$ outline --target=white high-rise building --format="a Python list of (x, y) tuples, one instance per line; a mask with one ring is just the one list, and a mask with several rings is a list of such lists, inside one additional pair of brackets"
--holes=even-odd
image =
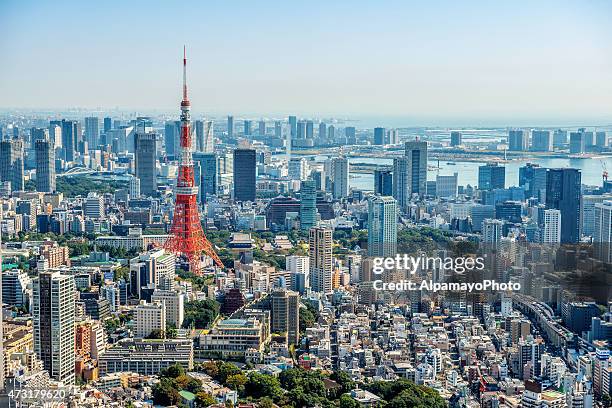
[(397, 251), (397, 213), (398, 215), (397, 201), (392, 197), (382, 196), (369, 196), (368, 201), (368, 256), (383, 257), (392, 257), (396, 255)]
[(288, 175), (290, 179), (295, 180), (306, 180), (308, 176), (308, 165), (305, 159), (300, 157), (296, 157), (290, 159), (288, 163)]
[(315, 227), (310, 229), (309, 234), (309, 252), (310, 280), (312, 290), (316, 292), (328, 293), (332, 293), (332, 283), (333, 261), (332, 255), (333, 239), (333, 232), (331, 229), (322, 227)]
[(502, 235), (503, 221), (496, 219), (484, 219), (482, 228), (483, 242), (486, 244), (498, 246), (501, 242)]
[(136, 327), (134, 335), (136, 337), (141, 338), (149, 336), (153, 330), (166, 331), (166, 313), (165, 306), (162, 302), (148, 303), (141, 301), (139, 305), (135, 308), (136, 322)]
[(214, 123), (211, 119), (204, 122), (204, 141), (203, 152), (208, 153), (214, 153)]
[(561, 214), (560, 210), (554, 209), (548, 209), (544, 211), (544, 222), (542, 234), (541, 239), (542, 243), (551, 244), (557, 244), (561, 242)]
[(70, 384), (75, 382), (75, 293), (76, 289), (74, 277), (56, 272), (41, 272), (35, 280), (33, 287), (33, 314), (34, 336), (34, 349), (39, 359), (43, 362), (43, 366), (53, 379)]
[(140, 179), (134, 176), (130, 178), (129, 187), (129, 194), (130, 198), (136, 198), (140, 197)]
[(343, 157), (340, 157), (332, 159), (332, 170), (333, 174), (332, 179), (332, 194), (334, 199), (339, 199), (343, 198), (348, 197), (349, 189), (349, 166), (348, 159)]
[(94, 192), (90, 192), (87, 197), (85, 201), (84, 216), (91, 218), (102, 218), (104, 215), (104, 197)]
[(184, 301), (185, 297), (184, 293), (172, 290), (162, 290), (156, 289), (151, 298), (152, 303), (163, 303), (165, 307), (166, 321), (167, 324), (173, 326), (178, 329), (182, 326), (184, 318)]

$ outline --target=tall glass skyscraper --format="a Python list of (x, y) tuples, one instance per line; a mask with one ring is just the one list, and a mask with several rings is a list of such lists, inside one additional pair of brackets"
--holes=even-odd
[(561, 243), (577, 243), (580, 239), (580, 221), (581, 173), (578, 169), (566, 168), (549, 169), (547, 174), (546, 193), (546, 209), (558, 209), (561, 213)]
[(249, 201), (254, 202), (256, 199), (256, 151), (252, 149), (236, 149), (233, 156), (234, 162), (234, 201)]
[(489, 163), (479, 167), (478, 182), (478, 188), (482, 190), (505, 189), (505, 166), (500, 166), (496, 163)]
[(301, 202), (300, 205), (300, 227), (302, 231), (306, 231), (315, 226), (317, 221), (316, 192), (316, 184), (314, 180), (305, 180), (301, 182), (300, 195)]
[(393, 197), (385, 196), (370, 196), (368, 200), (368, 256), (389, 257), (395, 256), (397, 252), (397, 215), (398, 211), (397, 202)]

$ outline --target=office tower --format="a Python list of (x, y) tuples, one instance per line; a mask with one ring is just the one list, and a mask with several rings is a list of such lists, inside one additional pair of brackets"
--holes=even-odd
[(580, 236), (580, 206), (581, 184), (581, 174), (578, 169), (565, 168), (561, 169), (549, 169), (547, 175), (546, 198), (546, 209), (558, 209), (561, 213), (561, 243), (574, 243), (579, 242)]
[(256, 202), (256, 151), (252, 149), (236, 149), (233, 154), (234, 166), (234, 201), (247, 201)]
[(327, 130), (328, 135), (328, 141), (333, 144), (335, 141), (335, 127), (334, 125), (330, 125)]
[(451, 138), (450, 145), (452, 147), (454, 147), (462, 145), (462, 133), (457, 131), (453, 131), (452, 133), (451, 131), (450, 138)]
[(333, 261), (332, 255), (333, 239), (333, 232), (330, 228), (314, 227), (309, 230), (309, 251), (310, 281), (312, 290), (316, 292), (328, 293), (332, 293), (332, 283)]
[(393, 159), (393, 175), (392, 179), (393, 187), (393, 196), (398, 202), (399, 208), (404, 209), (409, 203), (411, 198), (409, 174), (410, 175), (409, 161), (407, 157), (397, 157)]
[(551, 132), (547, 130), (533, 130), (532, 133), (532, 145), (531, 150), (541, 152), (548, 152), (553, 150), (553, 140)]
[(409, 162), (409, 174), (408, 178), (409, 184), (410, 194), (417, 194), (420, 196), (424, 195), (426, 191), (427, 169), (427, 142), (423, 142), (416, 140), (418, 141), (410, 141), (405, 143), (405, 156)]
[(453, 198), (457, 196), (458, 182), (458, 173), (454, 173), (453, 175), (436, 175), (436, 196), (444, 198)]
[(300, 121), (297, 122), (296, 129), (296, 139), (305, 139), (306, 137), (306, 129), (305, 122), (300, 120)]
[(306, 231), (315, 226), (317, 222), (316, 191), (316, 185), (314, 180), (305, 180), (301, 182), (300, 195), (300, 228), (302, 231)]
[(199, 184), (200, 199), (203, 203), (207, 201), (207, 196), (215, 196), (218, 190), (220, 173), (219, 172), (219, 168), (218, 157), (216, 153), (194, 153), (193, 158), (195, 162), (199, 164), (200, 172), (199, 180), (196, 180), (196, 184)]
[(521, 203), (514, 201), (505, 201), (500, 203), (496, 203), (495, 208), (495, 218), (497, 219), (504, 220), (515, 223), (521, 223)]
[(104, 197), (101, 195), (99, 195), (95, 192), (90, 192), (87, 196), (83, 205), (84, 209), (84, 216), (91, 218), (101, 218), (105, 215), (104, 206)]
[(604, 131), (597, 131), (595, 137), (596, 138), (595, 145), (602, 148), (608, 146), (608, 140), (607, 133)]
[(248, 136), (252, 134), (252, 130), (251, 128), (252, 122), (249, 120), (244, 120), (243, 123), (243, 134), (246, 136)]
[(56, 188), (55, 157), (55, 150), (52, 141), (47, 139), (45, 140), (37, 140), (35, 143), (36, 169), (36, 190), (39, 192), (54, 192)]
[(1, 298), (4, 303), (11, 306), (22, 307), (27, 306), (30, 302), (28, 290), (29, 291), (28, 287), (33, 282), (25, 271), (18, 269), (10, 269), (2, 272)]
[(314, 126), (313, 121), (309, 120), (306, 123), (306, 138), (309, 139), (313, 139), (314, 137)]
[(604, 194), (602, 195), (581, 195), (581, 217), (580, 215), (581, 223), (581, 234), (585, 236), (593, 236), (594, 231), (595, 219), (595, 204), (602, 203), (608, 200), (612, 200), (612, 194)]
[(230, 115), (228, 115), (227, 118), (227, 132), (228, 138), (233, 138), (234, 134), (234, 117)]
[(300, 297), (299, 293), (285, 289), (277, 289), (272, 292), (271, 299), (271, 325), (270, 330), (274, 333), (287, 333), (287, 342), (292, 345), (296, 344), (300, 341), (299, 334), (299, 317)]
[(509, 151), (526, 151), (529, 146), (529, 134), (527, 130), (510, 130), (508, 136)]
[(204, 137), (203, 152), (208, 153), (214, 153), (214, 122), (211, 120), (206, 120), (204, 123)]
[(544, 211), (544, 223), (543, 230), (541, 238), (542, 243), (549, 244), (557, 244), (561, 242), (561, 224), (562, 220), (560, 211), (556, 209), (548, 209)]
[(130, 199), (137, 198), (141, 196), (140, 187), (140, 181), (137, 177), (133, 176), (131, 176), (129, 182), (129, 197)]
[(505, 166), (500, 166), (496, 163), (489, 163), (483, 166), (479, 166), (478, 182), (478, 186), (480, 190), (484, 190), (505, 189)]
[(277, 139), (281, 139), (282, 137), (282, 123), (279, 121), (275, 121), (274, 124), (274, 137)]
[(334, 199), (340, 199), (348, 197), (349, 187), (349, 166), (348, 159), (342, 157), (332, 158), (332, 170), (333, 176), (332, 195)]
[(347, 144), (352, 145), (353, 145), (357, 144), (356, 135), (356, 131), (355, 127), (346, 127), (345, 130), (345, 135)]
[(306, 159), (299, 157), (295, 157), (289, 159), (288, 166), (288, 177), (292, 180), (305, 180), (308, 175), (308, 169)]
[(393, 196), (393, 177), (391, 169), (376, 169), (374, 172), (374, 193), (384, 196)]
[(258, 123), (258, 132), (260, 136), (265, 136), (266, 134), (266, 124), (264, 120), (260, 120)]
[(561, 148), (566, 146), (568, 141), (567, 138), (567, 131), (559, 129), (553, 132), (553, 148)]
[(385, 137), (385, 144), (398, 144), (399, 142), (399, 133), (397, 129), (391, 129), (386, 132)]
[(195, 122), (194, 120), (195, 136), (195, 152), (200, 152), (204, 151), (204, 121), (200, 120), (196, 120)]
[(153, 330), (166, 331), (166, 311), (163, 302), (146, 303), (143, 299), (135, 309), (135, 321), (136, 325), (134, 335), (134, 337), (143, 338), (149, 336)]
[(290, 129), (289, 135), (291, 140), (295, 139), (297, 135), (297, 117), (295, 116), (288, 116), (288, 121)]
[(496, 246), (501, 242), (503, 226), (503, 221), (496, 219), (485, 219), (482, 224), (482, 228), (483, 242), (490, 245)]
[(179, 137), (180, 121), (171, 121), (165, 123), (164, 139), (166, 154), (169, 158), (173, 159), (178, 157), (178, 141)]
[(112, 128), (112, 118), (110, 117), (104, 117), (103, 120), (103, 129), (104, 133), (105, 133), (109, 132)]
[(385, 143), (385, 135), (386, 131), (385, 128), (380, 127), (376, 127), (375, 129), (374, 127), (374, 145), (384, 145)]
[(62, 137), (63, 159), (68, 162), (71, 162), (75, 160), (76, 149), (78, 137), (78, 126), (76, 121), (61, 120)]
[(98, 146), (99, 142), (99, 117), (85, 117), (85, 140), (87, 143), (89, 149), (94, 149)]
[(157, 163), (156, 150), (156, 134), (152, 133), (142, 134), (137, 132), (135, 142), (135, 147), (136, 151), (135, 158), (136, 177), (138, 177), (140, 181), (140, 186), (141, 194), (147, 196), (153, 195), (157, 190), (156, 163)]
[(49, 129), (42, 128), (32, 127), (30, 131), (30, 136), (31, 144), (34, 145), (34, 143), (38, 140), (43, 140), (48, 138), (49, 133)]
[(304, 288), (298, 289), (297, 285), (293, 285), (296, 290), (302, 293), (306, 287), (310, 287), (309, 276), (310, 265), (308, 256), (291, 255), (286, 257), (286, 270), (292, 274), (292, 276), (298, 274), (302, 275)]
[(490, 218), (494, 218), (495, 214), (495, 207), (492, 205), (487, 205), (477, 204), (472, 206), (469, 210), (472, 222), (472, 232), (482, 232), (482, 226), (484, 220)]
[(156, 289), (151, 296), (151, 303), (160, 303), (164, 306), (166, 318), (166, 326), (177, 328), (181, 328), (184, 320), (184, 304), (185, 296), (183, 293), (172, 290), (166, 290)]
[(534, 197), (539, 199), (540, 202), (545, 202), (547, 175), (547, 169), (539, 166), (538, 164), (528, 163), (526, 165), (519, 168), (519, 186), (525, 188), (525, 198), (530, 198)]
[(570, 132), (570, 153), (575, 154), (581, 154), (585, 152), (586, 143), (585, 132)]
[(322, 143), (327, 137), (327, 128), (326, 123), (322, 122), (320, 123), (319, 124), (319, 129), (318, 134), (319, 142)]
[(594, 245), (594, 257), (604, 262), (608, 263), (612, 262), (612, 201), (603, 201), (605, 202), (595, 204), (594, 209), (593, 241)]
[(69, 384), (73, 384), (75, 380), (74, 370), (75, 366), (75, 300), (74, 295), (76, 288), (73, 276), (65, 275), (58, 272), (40, 272), (33, 285), (33, 308), (34, 346), (38, 358), (42, 361), (44, 369), (48, 372), (53, 379)]
[(24, 191), (24, 150), (23, 141), (18, 139), (11, 139), (13, 140), (1, 141), (0, 144), (0, 182), (11, 182), (11, 191)]
[(397, 253), (397, 212), (398, 214), (397, 202), (393, 197), (385, 196), (370, 196), (368, 199), (368, 256), (383, 257), (394, 257)]

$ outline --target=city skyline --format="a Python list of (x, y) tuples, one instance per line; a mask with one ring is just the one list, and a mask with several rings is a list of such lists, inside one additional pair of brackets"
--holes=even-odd
[[(371, 118), (394, 126), (484, 124), (609, 124), (612, 118), (605, 106), (612, 106), (610, 73), (610, 27), (605, 24), (605, 16), (610, 14), (610, 6), (602, 2), (553, 4), (494, 6), (478, 2), (460, 6), (438, 3), (430, 5), (392, 4), (346, 8), (340, 4), (328, 5), (323, 10), (315, 4), (291, 7), (243, 4), (235, 9), (214, 5), (189, 5), (191, 12), (179, 18), (171, 5), (128, 4), (118, 12), (111, 6), (87, 14), (72, 2), (59, 2), (51, 6), (9, 2), (0, 6), (0, 20), (9, 32), (21, 33), (13, 39), (0, 42), (0, 50), (13, 61), (0, 67), (5, 89), (0, 98), (1, 108), (63, 108), (78, 107), (171, 112), (179, 99), (177, 73), (181, 45), (186, 44), (192, 60), (191, 93), (197, 111), (209, 114), (280, 115), (345, 116), (367, 122)], [(55, 31), (50, 24), (56, 17), (72, 21), (72, 27)], [(63, 50), (40, 46), (42, 37), (49, 43), (65, 44)], [(29, 30), (19, 29), (26, 16)]]

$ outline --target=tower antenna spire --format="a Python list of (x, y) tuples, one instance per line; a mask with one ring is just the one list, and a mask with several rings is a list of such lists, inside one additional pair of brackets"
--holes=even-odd
[(186, 47), (184, 44), (184, 48), (183, 67), (183, 100), (185, 101), (188, 99), (187, 94), (187, 88), (186, 69), (187, 60), (186, 57)]

